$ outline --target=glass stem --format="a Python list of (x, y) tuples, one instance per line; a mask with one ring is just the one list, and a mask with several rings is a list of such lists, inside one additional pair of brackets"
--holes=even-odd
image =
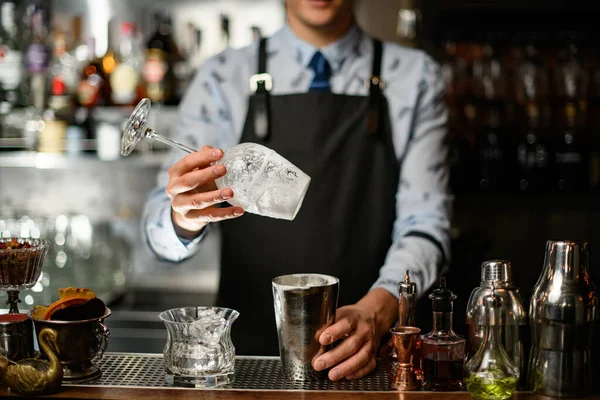
[(11, 314), (15, 314), (19, 313), (18, 307), (18, 303), (20, 303), (21, 302), (19, 298), (19, 291), (13, 291), (9, 290), (8, 293), (8, 299), (6, 303), (7, 304), (9, 305), (9, 313)]
[(178, 142), (171, 139), (166, 138), (158, 134), (149, 128), (144, 128), (147, 130), (144, 134), (145, 137), (151, 138), (168, 145), (179, 149), (183, 151), (188, 153), (192, 153), (197, 152), (197, 150), (182, 144)]

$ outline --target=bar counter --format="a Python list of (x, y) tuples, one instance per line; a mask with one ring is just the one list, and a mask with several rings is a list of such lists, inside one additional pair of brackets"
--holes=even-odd
[[(423, 391), (401, 392), (391, 389), (387, 372), (380, 361), (373, 372), (362, 379), (350, 381), (344, 380), (333, 382), (326, 380), (315, 382), (295, 382), (285, 379), (282, 373), (278, 357), (248, 357), (240, 356), (236, 358), (236, 375), (235, 382), (228, 386), (216, 389), (199, 389), (172, 387), (164, 381), (163, 354), (114, 353), (106, 353), (102, 359), (95, 362), (102, 369), (102, 377), (93, 382), (81, 384), (64, 384), (60, 392), (44, 398), (113, 399), (130, 399), (134, 398), (155, 399), (210, 399), (214, 400), (231, 399), (259, 399), (270, 400), (321, 399), (344, 400), (349, 399), (382, 400), (459, 400), (472, 398), (467, 392), (431, 392)], [(518, 392), (513, 395), (514, 400), (540, 400), (546, 398), (527, 392)], [(18, 398), (5, 387), (0, 387), (0, 397)], [(585, 399), (600, 399), (600, 396), (592, 396)]]

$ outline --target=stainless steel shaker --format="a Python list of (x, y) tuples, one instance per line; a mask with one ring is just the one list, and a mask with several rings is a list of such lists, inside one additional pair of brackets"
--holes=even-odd
[(600, 361), (591, 359), (593, 339), (593, 328), (600, 316), (596, 291), (589, 272), (588, 247), (587, 242), (563, 241), (548, 241), (546, 245), (545, 259), (542, 273), (533, 291), (530, 306), (530, 319), (532, 342), (528, 382), (531, 390), (540, 395), (559, 397), (585, 396), (591, 392), (593, 385), (593, 363)]
[(272, 281), (272, 287), (281, 361), (284, 375), (289, 379), (297, 381), (311, 381), (326, 377), (327, 371), (314, 371), (311, 361), (333, 347), (331, 345), (323, 346), (319, 343), (319, 336), (327, 327), (334, 323), (338, 300), (339, 286), (339, 278), (318, 274), (293, 274), (276, 277)]
[[(483, 339), (486, 321), (485, 316), (485, 297), (493, 295), (499, 297), (500, 307), (498, 320), (501, 326), (498, 330), (503, 345), (508, 356), (520, 370), (519, 386), (526, 387), (526, 373), (528, 344), (527, 315), (518, 287), (513, 284), (512, 277), (512, 267), (510, 262), (503, 260), (492, 260), (481, 263), (481, 285), (473, 290), (467, 304), (466, 322), (468, 326), (467, 349), (467, 360), (474, 356)], [(495, 289), (492, 294), (492, 285)]]

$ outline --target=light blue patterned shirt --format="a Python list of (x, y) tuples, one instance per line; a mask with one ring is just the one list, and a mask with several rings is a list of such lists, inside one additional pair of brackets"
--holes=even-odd
[[(383, 50), (382, 73), (392, 126), (395, 155), (400, 159), (409, 144), (402, 166), (396, 199), (397, 217), (394, 226), (392, 244), (373, 288), (382, 287), (397, 297), (397, 285), (408, 269), (421, 295), (427, 292), (447, 264), (449, 253), (449, 231), (452, 197), (448, 191), (447, 149), (445, 144), (447, 116), (443, 97), (444, 85), (440, 69), (431, 57), (421, 51), (386, 42)], [(239, 143), (247, 112), (248, 100), (251, 95), (249, 80), (257, 71), (257, 43), (241, 49), (229, 49), (207, 60), (191, 84), (179, 108), (179, 120), (176, 139), (196, 149), (207, 145), (226, 149)], [(171, 219), (170, 201), (165, 192), (168, 167), (186, 155), (178, 150), (173, 150), (158, 176), (157, 188), (149, 195), (142, 221), (147, 243), (158, 257), (175, 262), (188, 258), (196, 252), (204, 234), (189, 242), (180, 240), (176, 234)], [(330, 84), (332, 93), (367, 96), (372, 66), (372, 39), (359, 28), (354, 26), (343, 38), (321, 50), (333, 69)], [(296, 37), (287, 25), (269, 38), (267, 69), (273, 80), (273, 95), (307, 92), (314, 75), (308, 64), (317, 49)]]

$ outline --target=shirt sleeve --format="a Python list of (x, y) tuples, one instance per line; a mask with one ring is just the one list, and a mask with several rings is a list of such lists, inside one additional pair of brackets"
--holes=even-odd
[(450, 246), (449, 232), (453, 199), (448, 189), (449, 169), (447, 161), (447, 112), (444, 99), (444, 84), (439, 66), (428, 56), (424, 54), (418, 90), (414, 117), (407, 147), (401, 167), (398, 190), (396, 196), (397, 218), (394, 225), (393, 241), (386, 257), (385, 263), (380, 270), (380, 276), (372, 288), (384, 288), (397, 297), (397, 284), (404, 279), (405, 273), (409, 269), (411, 280), (416, 283), (419, 296), (426, 294), (439, 276), (448, 265)]
[[(224, 79), (216, 71), (224, 62), (225, 53), (208, 60), (196, 75), (179, 107), (179, 119), (174, 139), (198, 150), (207, 145), (218, 147), (223, 147), (224, 138), (233, 135), (231, 116), (231, 110), (220, 85)], [(171, 216), (171, 202), (166, 193), (166, 186), (168, 182), (168, 168), (186, 155), (182, 150), (172, 148), (157, 177), (157, 183), (154, 189), (150, 194), (145, 205), (142, 217), (142, 230), (145, 237), (144, 242), (157, 257), (164, 261), (178, 262), (190, 257), (198, 250), (198, 245), (206, 233), (208, 226), (195, 238), (190, 241), (183, 240), (177, 236)]]

